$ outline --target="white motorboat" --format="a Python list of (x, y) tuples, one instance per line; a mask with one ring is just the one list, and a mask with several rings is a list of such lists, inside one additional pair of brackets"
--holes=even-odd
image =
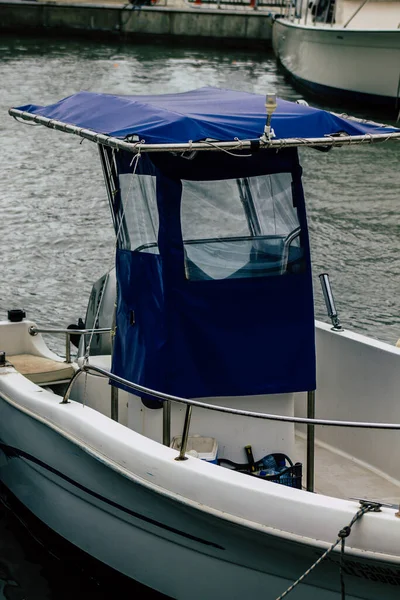
[(308, 231), (297, 146), (320, 148), (400, 140), (400, 129), (342, 117), (308, 106), (248, 93), (204, 88), (192, 92), (157, 96), (115, 96), (81, 92), (48, 107), (32, 105), (10, 109), (11, 116), (85, 138), (98, 146), (116, 232), (116, 267), (93, 286), (84, 326), (57, 332), (80, 337), (79, 350), (72, 360), (68, 343), (65, 359), (50, 351), (42, 336), (49, 330), (27, 319), (23, 310), (11, 310), (0, 326), (0, 481), (12, 496), (55, 532), (95, 558), (131, 578), (176, 599), (283, 598), (294, 583), (293, 598), (312, 600), (350, 599), (395, 600), (400, 590), (400, 471), (398, 456), (400, 449), (400, 348), (341, 329), (326, 275), (320, 276), (333, 324), (315, 323)]
[(396, 118), (400, 110), (400, 0), (383, 1), (379, 0), (321, 0), (316, 2), (286, 3), (287, 8), (273, 23), (272, 39), (274, 52), (278, 60), (297, 86), (333, 104), (337, 102), (354, 103), (363, 109), (366, 104)]

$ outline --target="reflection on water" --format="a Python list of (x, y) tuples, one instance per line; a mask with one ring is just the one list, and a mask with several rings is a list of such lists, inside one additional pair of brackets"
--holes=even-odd
[(32, 520), (21, 507), (13, 505), (14, 512), (0, 503), (0, 600), (72, 600), (108, 600), (112, 598), (139, 598), (143, 600), (166, 600), (167, 597), (128, 579), (105, 566), (91, 559), (47, 530), (36, 519)]
[[(208, 85), (261, 93), (274, 92), (288, 100), (300, 97), (278, 71), (272, 54), (239, 50), (196, 50), (155, 45), (144, 46), (31, 39), (4, 36), (0, 41), (2, 94), (0, 99), (2, 231), (0, 242), (2, 261), (2, 292), (0, 296), (0, 314), (3, 319), (7, 309), (21, 307), (40, 325), (64, 326), (84, 315), (91, 286), (114, 262), (114, 239), (95, 145), (43, 128), (18, 124), (7, 115), (7, 108), (29, 103), (48, 104), (81, 90), (126, 94), (177, 92)], [(399, 173), (398, 145), (392, 144), (334, 150), (326, 154), (302, 149), (315, 276), (316, 315), (326, 321), (317, 275), (324, 270), (330, 273), (336, 302), (343, 325), (392, 343), (400, 336), (398, 280), (400, 275), (400, 218), (398, 208)], [(21, 532), (15, 521), (0, 508), (0, 597), (15, 600), (72, 597), (103, 598), (109, 591), (74, 572), (67, 572)], [(53, 339), (53, 348), (63, 351), (63, 343)]]

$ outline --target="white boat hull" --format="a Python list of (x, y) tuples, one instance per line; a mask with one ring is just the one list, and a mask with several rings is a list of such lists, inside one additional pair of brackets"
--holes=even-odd
[(400, 79), (400, 30), (349, 30), (335, 26), (309, 25), (302, 25), (282, 19), (277, 19), (273, 25), (273, 47), (277, 58), (287, 72), (301, 86), (314, 93), (332, 98), (340, 97), (344, 100), (367, 102), (399, 109)]
[[(0, 473), (2, 481), (27, 508), (53, 530), (94, 557), (134, 579), (175, 598), (227, 598), (257, 597), (262, 590), (270, 590), (271, 598), (277, 596), (292, 583), (294, 565), (284, 557), (290, 550), (287, 543), (200, 512), (178, 502), (169, 500), (129, 481), (111, 470), (41, 424), (20, 413), (1, 400), (1, 417), (11, 420), (26, 433), (23, 446), (31, 451), (17, 451), (15, 456), (1, 459)], [(332, 592), (314, 592), (306, 585), (300, 598), (334, 598)], [(304, 565), (299, 561), (295, 570), (306, 568), (314, 559), (315, 551), (302, 549)], [(7, 444), (8, 448), (21, 446), (21, 440), (14, 439), (14, 444)], [(331, 575), (337, 575), (337, 569), (330, 567)]]
[[(32, 393), (36, 387), (17, 375), (4, 375), (9, 380), (0, 394), (0, 423), (7, 425), (1, 428), (0, 479), (11, 492), (37, 517), (53, 530), (92, 556), (126, 575), (174, 598), (205, 599), (276, 598), (315, 561), (357, 509), (357, 503), (341, 501), (255, 480), (193, 458), (180, 464), (173, 460), (175, 453), (113, 422), (92, 410), (75, 403), (59, 405), (55, 396), (42, 391)], [(346, 574), (346, 598), (372, 600), (397, 598), (400, 582), (400, 565), (394, 549), (391, 556), (373, 552), (352, 550), (350, 542)], [(296, 591), (298, 600), (329, 600), (339, 598), (339, 557), (336, 553), (318, 567)], [(356, 545), (363, 542), (369, 546), (380, 530), (384, 539), (393, 525), (393, 510), (380, 515), (380, 524), (372, 519), (362, 524), (361, 538), (355, 530), (351, 539)], [(22, 388), (12, 400), (4, 390), (13, 386), (22, 380)], [(87, 443), (79, 439), (80, 431), (85, 431)], [(143, 446), (143, 452), (137, 449), (136, 442)], [(227, 506), (223, 513), (218, 506)], [(301, 533), (309, 532), (312, 538)]]

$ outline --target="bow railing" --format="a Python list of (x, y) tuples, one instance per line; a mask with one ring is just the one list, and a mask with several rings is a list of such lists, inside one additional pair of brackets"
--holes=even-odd
[[(82, 373), (92, 372), (105, 377), (114, 382), (141, 394), (150, 396), (163, 401), (163, 441), (164, 445), (170, 446), (171, 403), (176, 402), (186, 405), (186, 410), (183, 429), (181, 446), (179, 454), (175, 459), (179, 461), (186, 460), (186, 454), (187, 444), (193, 407), (252, 418), (301, 424), (307, 424), (307, 491), (314, 491), (314, 461), (315, 443), (314, 430), (315, 426), (342, 427), (367, 429), (400, 430), (400, 423), (387, 423), (365, 422), (321, 419), (272, 414), (256, 412), (216, 405), (201, 401), (184, 398), (151, 389), (125, 379), (97, 366), (90, 365), (88, 361), (84, 361), (83, 365), (76, 371), (67, 388), (61, 404), (68, 404), (72, 389), (75, 382)], [(315, 406), (315, 391), (309, 391), (308, 396), (308, 414), (314, 414)], [(111, 402), (116, 401), (111, 394)]]

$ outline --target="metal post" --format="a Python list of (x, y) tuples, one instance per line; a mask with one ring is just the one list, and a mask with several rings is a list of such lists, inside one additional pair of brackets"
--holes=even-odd
[(340, 323), (333, 296), (329, 280), (329, 276), (328, 273), (321, 273), (319, 276), (320, 281), (326, 306), (328, 314), (331, 320), (333, 325), (332, 330), (341, 332), (344, 331)]
[(169, 448), (171, 441), (171, 436), (170, 432), (171, 428), (171, 400), (167, 400), (163, 402), (163, 445), (168, 446)]
[(178, 461), (187, 460), (187, 457), (185, 456), (187, 444), (189, 430), (192, 410), (192, 405), (187, 405), (186, 411), (183, 431), (182, 436), (180, 452), (179, 456), (174, 459)]
[(320, 3), (320, 0), (317, 0), (315, 6), (315, 12), (313, 16), (313, 24), (316, 25), (317, 19), (317, 14)]
[(63, 399), (60, 403), (61, 404), (68, 404), (71, 391), (74, 384), (78, 377), (84, 372), (85, 372), (83, 368), (79, 368), (75, 373), (71, 379), (64, 394)]
[(365, 5), (368, 1), (369, 0), (364, 0), (357, 9), (354, 13), (343, 26), (343, 28), (346, 28), (358, 13)]
[(66, 333), (66, 363), (71, 363), (71, 356), (70, 339), (70, 334), (68, 333)]
[(299, 10), (297, 15), (298, 19), (298, 23), (299, 25), (303, 16), (303, 0), (301, 0), (300, 5), (300, 10)]
[(111, 386), (111, 419), (118, 422), (119, 416), (118, 394), (118, 388), (112, 385)]
[[(111, 419), (118, 422), (119, 416), (118, 388), (111, 384)], [(111, 359), (113, 355), (114, 343), (114, 334), (116, 326), (116, 302), (114, 306), (112, 326), (111, 339)], [(117, 286), (116, 291), (117, 295), (118, 288)]]
[(335, 0), (333, 7), (333, 12), (331, 22), (331, 26), (333, 26), (336, 22), (336, 15), (337, 7), (337, 3)]
[[(307, 428), (307, 480), (306, 485), (307, 491), (314, 492), (314, 466), (315, 444), (315, 426), (308, 423)], [(315, 390), (307, 391), (307, 418), (311, 419), (315, 419)]]

